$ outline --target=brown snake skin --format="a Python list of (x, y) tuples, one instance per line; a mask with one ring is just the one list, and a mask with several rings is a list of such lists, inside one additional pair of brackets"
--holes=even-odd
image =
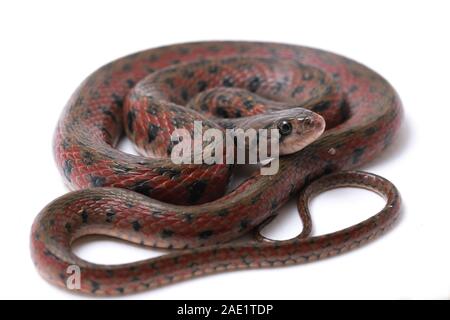
[[(53, 201), (40, 212), (32, 227), (31, 250), (34, 263), (43, 277), (58, 286), (66, 287), (68, 266), (77, 265), (81, 270), (81, 292), (99, 295), (112, 295), (133, 293), (201, 275), (236, 269), (281, 266), (311, 261), (338, 254), (361, 245), (386, 230), (399, 217), (400, 195), (391, 182), (372, 174), (347, 170), (357, 168), (380, 154), (394, 140), (402, 119), (402, 105), (394, 89), (380, 76), (366, 67), (347, 58), (316, 49), (283, 44), (239, 42), (204, 42), (174, 45), (143, 51), (117, 60), (102, 67), (87, 78), (72, 96), (61, 117), (55, 135), (54, 148), (57, 165), (70, 187), (81, 190), (71, 192)], [(265, 176), (255, 173), (226, 195), (226, 188), (233, 165), (175, 165), (167, 157), (173, 147), (168, 138), (173, 128), (188, 127), (194, 118), (204, 120), (207, 126), (216, 126), (215, 117), (238, 119), (221, 121), (232, 123), (243, 117), (303, 106), (321, 115), (328, 126), (321, 137), (300, 151), (280, 157), (278, 174)], [(312, 225), (308, 209), (309, 198), (322, 191), (343, 186), (363, 187), (383, 195), (387, 202), (385, 208), (376, 215), (356, 225), (330, 234), (310, 237)], [(123, 265), (99, 265), (87, 262), (72, 253), (71, 246), (76, 239), (90, 234), (101, 234), (148, 246), (181, 250), (160, 257)], [(259, 231), (291, 196), (301, 192), (298, 205), (304, 228), (298, 237), (284, 241), (272, 241), (261, 236)], [(136, 144), (141, 153), (158, 158), (126, 154), (115, 148), (124, 131)], [(228, 242), (256, 229), (254, 240), (238, 243)]]

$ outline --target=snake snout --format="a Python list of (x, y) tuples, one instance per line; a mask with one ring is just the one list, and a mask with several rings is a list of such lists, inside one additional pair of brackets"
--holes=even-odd
[(304, 124), (307, 128), (312, 128), (310, 129), (318, 133), (318, 137), (319, 136), (324, 132), (326, 126), (326, 122), (324, 118), (320, 115), (315, 113), (313, 113), (313, 115), (306, 117), (309, 119), (305, 119)]

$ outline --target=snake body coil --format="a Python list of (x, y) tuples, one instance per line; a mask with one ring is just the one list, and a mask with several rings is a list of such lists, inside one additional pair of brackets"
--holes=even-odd
[[(391, 143), (401, 123), (402, 107), (396, 92), (382, 77), (364, 66), (346, 58), (324, 51), (298, 46), (268, 43), (230, 42), (207, 42), (175, 45), (148, 50), (122, 58), (104, 66), (87, 78), (72, 96), (59, 121), (55, 136), (54, 147), (57, 165), (70, 186), (77, 190), (56, 199), (41, 211), (32, 226), (31, 249), (34, 262), (43, 277), (60, 287), (66, 287), (68, 266), (77, 265), (81, 271), (81, 292), (102, 295), (132, 293), (200, 275), (234, 269), (279, 266), (311, 261), (344, 252), (373, 238), (393, 223), (398, 216), (400, 199), (396, 188), (386, 180), (373, 174), (346, 170), (353, 169), (374, 158)], [(229, 193), (225, 193), (232, 166), (226, 164), (174, 165), (167, 156), (175, 145), (168, 143), (170, 132), (179, 127), (188, 127), (197, 116), (209, 127), (217, 126), (215, 121), (232, 123), (241, 117), (250, 117), (300, 106), (319, 114), (325, 119), (327, 128), (321, 137), (303, 149), (280, 158), (278, 174), (272, 175), (254, 174)], [(352, 227), (326, 235), (310, 237), (311, 225), (307, 204), (310, 197), (324, 190), (344, 186), (366, 187), (385, 196), (387, 204), (380, 213)], [(89, 234), (103, 234), (148, 246), (182, 250), (164, 256), (125, 265), (97, 265), (79, 258), (71, 252), (71, 245), (76, 239)], [(258, 234), (253, 241), (238, 243), (224, 243), (263, 225), (289, 198), (302, 190), (298, 204), (304, 227), (299, 237), (284, 241), (271, 241)], [(124, 131), (136, 144), (140, 152), (155, 158), (125, 154), (115, 148)]]

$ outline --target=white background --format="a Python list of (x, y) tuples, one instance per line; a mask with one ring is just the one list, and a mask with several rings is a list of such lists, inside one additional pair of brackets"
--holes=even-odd
[[(254, 40), (284, 42), (321, 48), (348, 56), (373, 68), (389, 80), (398, 91), (404, 104), (406, 117), (399, 139), (388, 152), (364, 169), (381, 175), (393, 181), (402, 193), (404, 204), (401, 222), (390, 233), (363, 248), (338, 257), (308, 264), (279, 269), (232, 272), (189, 281), (137, 295), (130, 298), (166, 299), (201, 298), (223, 299), (384, 298), (433, 298), (450, 299), (449, 254), (449, 144), (450, 92), (449, 1), (311, 1), (307, 3), (300, 1), (128, 1), (2, 1), (0, 5), (0, 44), (1, 132), (3, 144), (0, 159), (1, 210), (0, 214), (0, 298), (86, 298), (53, 287), (40, 278), (34, 268), (29, 255), (29, 232), (34, 217), (48, 202), (67, 192), (54, 164), (51, 147), (53, 130), (64, 104), (77, 86), (87, 75), (108, 61), (139, 50), (179, 42), (203, 40)], [(363, 190), (345, 189), (322, 194), (312, 204), (315, 234), (333, 231), (357, 222), (377, 212), (384, 202), (373, 194)], [(111, 263), (128, 262), (154, 256), (154, 251), (104, 239), (77, 247), (78, 254), (95, 262)], [(292, 203), (267, 233), (278, 239), (289, 238), (298, 232), (301, 226)]]

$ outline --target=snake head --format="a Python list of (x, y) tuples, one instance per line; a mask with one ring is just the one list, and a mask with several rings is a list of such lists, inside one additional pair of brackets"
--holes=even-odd
[(279, 155), (286, 155), (299, 151), (319, 138), (325, 129), (325, 121), (322, 116), (307, 109), (301, 108), (294, 108), (287, 110), (275, 111), (270, 113), (273, 117), (278, 117), (278, 120), (274, 121), (270, 127), (279, 131)]
[[(299, 151), (319, 138), (325, 129), (325, 121), (322, 116), (308, 109), (300, 107), (295, 107), (286, 109), (269, 111), (264, 113), (246, 117), (234, 119), (226, 119), (222, 121), (222, 126), (226, 128), (228, 123), (233, 123), (233, 127), (243, 129), (253, 129), (255, 130), (266, 129), (262, 132), (267, 132), (267, 136), (258, 136), (257, 140), (260, 145), (263, 141), (267, 141), (267, 151), (272, 154), (271, 148), (272, 142), (278, 141), (278, 155), (287, 155)], [(274, 129), (277, 134), (276, 136), (271, 136)], [(253, 145), (257, 141), (253, 141), (249, 144)]]

